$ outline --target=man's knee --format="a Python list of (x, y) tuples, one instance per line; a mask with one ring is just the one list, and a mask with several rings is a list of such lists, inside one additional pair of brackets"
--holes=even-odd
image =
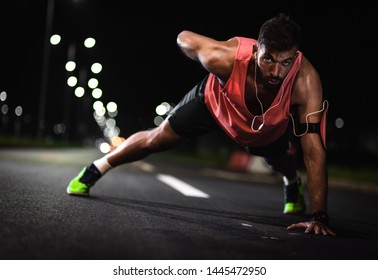
[(176, 144), (181, 141), (182, 138), (175, 133), (171, 127), (168, 121), (164, 121), (161, 125), (157, 127), (152, 129), (148, 132), (146, 140), (146, 144), (148, 148), (149, 149), (154, 152), (159, 151), (166, 150), (172, 147)]

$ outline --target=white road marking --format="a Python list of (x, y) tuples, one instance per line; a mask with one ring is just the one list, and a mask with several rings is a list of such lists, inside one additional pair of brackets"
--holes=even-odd
[(241, 223), (242, 226), (249, 227), (253, 227), (253, 225), (245, 223)]
[(164, 174), (157, 174), (157, 179), (163, 182), (181, 193), (186, 196), (194, 197), (209, 198), (209, 195), (203, 192), (184, 182), (170, 175)]

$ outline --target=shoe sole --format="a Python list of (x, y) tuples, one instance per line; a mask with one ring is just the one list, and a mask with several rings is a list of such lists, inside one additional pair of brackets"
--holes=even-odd
[(283, 214), (292, 215), (302, 215), (306, 212), (304, 211), (287, 211), (282, 213), (285, 213)]
[(67, 192), (69, 195), (82, 196), (89, 196), (89, 193), (82, 193), (72, 192), (68, 189), (70, 188), (67, 188)]

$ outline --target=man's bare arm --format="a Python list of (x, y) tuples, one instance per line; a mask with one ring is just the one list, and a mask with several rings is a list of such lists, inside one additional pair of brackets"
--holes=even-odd
[(231, 73), (238, 43), (236, 38), (233, 38), (227, 41), (220, 41), (186, 30), (180, 33), (177, 37), (177, 43), (182, 52), (188, 57), (196, 61), (200, 62), (205, 69), (216, 76), (223, 82), (227, 81)]

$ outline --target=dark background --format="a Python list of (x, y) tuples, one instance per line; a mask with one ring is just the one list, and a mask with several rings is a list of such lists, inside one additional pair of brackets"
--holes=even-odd
[[(67, 109), (73, 120), (82, 120), (81, 130), (72, 128), (71, 140), (78, 140), (90, 135), (96, 137), (102, 133), (92, 117), (91, 101), (88, 95), (80, 100), (74, 97), (68, 105), (65, 95), (73, 92), (66, 85), (67, 74), (64, 68), (69, 43), (76, 43), (76, 61), (79, 68), (86, 68), (96, 61), (103, 63), (103, 71), (96, 75), (103, 91), (102, 102), (116, 101), (120, 112), (116, 118), (122, 136), (126, 137), (138, 130), (153, 127), (156, 106), (165, 101), (175, 104), (206, 73), (199, 64), (185, 57), (176, 46), (176, 36), (181, 30), (188, 29), (221, 40), (226, 40), (234, 36), (257, 37), (260, 25), (266, 20), (279, 12), (287, 12), (302, 26), (303, 34), (301, 50), (317, 69), (322, 79), (325, 98), (329, 101), (328, 147), (331, 161), (338, 161), (347, 164), (361, 164), (374, 165), (378, 156), (378, 139), (375, 95), (377, 80), (377, 8), (355, 4), (349, 8), (345, 5), (332, 9), (321, 3), (308, 1), (297, 3), (237, 4), (235, 9), (226, 6), (222, 9), (184, 8), (180, 10), (154, 10), (130, 9), (125, 1), (56, 0), (53, 15), (52, 33), (62, 35), (62, 41), (58, 46), (50, 46), (48, 75), (45, 137), (51, 141), (59, 141), (59, 137), (52, 132), (54, 124), (61, 123)], [(47, 1), (1, 1), (1, 52), (0, 91), (6, 91), (8, 96), (6, 102), (11, 114), (16, 106), (22, 106), (24, 113), (20, 120), (22, 129), (17, 131), (17, 137), (35, 137), (37, 128), (46, 24)], [(2, 122), (1, 135), (13, 135), (15, 131), (12, 125), (16, 119), (9, 113), (7, 125)], [(82, 45), (83, 40), (91, 35), (97, 42), (93, 49), (85, 49)], [(338, 117), (344, 121), (344, 126), (338, 129), (334, 123)]]

